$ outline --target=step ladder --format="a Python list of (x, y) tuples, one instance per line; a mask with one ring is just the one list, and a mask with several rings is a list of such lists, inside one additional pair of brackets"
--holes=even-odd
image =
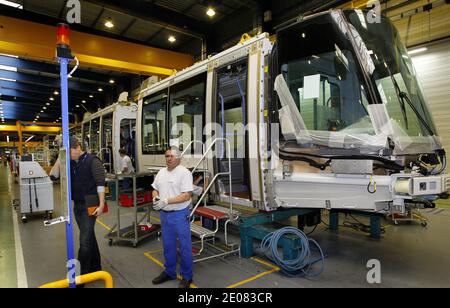
[[(228, 139), (224, 138), (216, 138), (208, 147), (191, 172), (193, 174), (200, 169), (198, 168), (202, 162), (204, 163), (206, 157), (213, 147), (218, 142), (224, 142), (226, 146), (228, 162), (228, 172), (220, 172), (216, 174), (198, 199), (196, 204), (193, 208), (190, 215), (190, 227), (192, 235), (200, 239), (201, 247), (195, 256), (201, 255), (205, 247), (205, 242), (210, 238), (215, 246), (215, 237), (219, 230), (220, 222), (224, 220), (224, 230), (225, 244), (230, 247), (238, 247), (237, 249), (233, 249), (230, 251), (221, 251), (221, 253), (194, 261), (197, 262), (204, 260), (238, 252), (240, 251), (239, 246), (234, 243), (229, 243), (228, 238), (228, 224), (237, 220), (240, 214), (239, 212), (233, 210), (232, 199), (232, 191), (231, 156), (231, 149)], [(229, 176), (229, 209), (219, 206), (207, 206), (205, 198), (217, 179), (222, 176)], [(214, 221), (215, 226), (213, 230), (203, 227), (203, 217)], [(181, 155), (182, 157), (186, 152), (194, 143), (201, 143), (204, 150), (204, 145), (201, 141), (193, 140), (188, 145)], [(198, 225), (194, 221), (195, 216), (200, 216), (202, 225)], [(206, 181), (206, 173), (210, 172), (203, 165), (204, 179)], [(203, 202), (205, 204), (201, 207), (198, 206)]]

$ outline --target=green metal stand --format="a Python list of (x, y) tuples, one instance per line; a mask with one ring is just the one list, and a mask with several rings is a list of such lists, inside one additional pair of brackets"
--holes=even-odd
[[(288, 209), (286, 210), (279, 210), (272, 212), (264, 213), (260, 213), (248, 216), (242, 216), (239, 220), (239, 228), (241, 240), (241, 257), (250, 258), (253, 254), (253, 244), (254, 240), (261, 240), (270, 233), (276, 230), (276, 229), (268, 225), (263, 225), (288, 219), (296, 215), (298, 219), (298, 228), (302, 230), (306, 224), (306, 216), (314, 214), (320, 214), (320, 209)], [(283, 250), (283, 258), (286, 260), (294, 259), (297, 255), (297, 248), (299, 245), (299, 239), (283, 236), (279, 243)]]
[(380, 239), (382, 230), (381, 225), (381, 218), (385, 215), (374, 213), (365, 212), (359, 211), (337, 210), (331, 210), (329, 216), (329, 229), (337, 231), (339, 227), (339, 214), (342, 213), (357, 214), (363, 216), (369, 217), (370, 221), (370, 237), (376, 239)]

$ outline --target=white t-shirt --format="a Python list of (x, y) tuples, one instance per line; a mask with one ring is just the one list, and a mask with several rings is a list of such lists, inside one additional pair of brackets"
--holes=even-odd
[(127, 168), (128, 171), (125, 173), (128, 174), (134, 172), (134, 168), (132, 164), (132, 162), (129, 156), (125, 155), (122, 159), (122, 173), (124, 168)]
[[(184, 192), (193, 192), (193, 178), (191, 172), (186, 168), (180, 165), (179, 164), (176, 168), (171, 171), (168, 171), (167, 167), (160, 170), (157, 174), (152, 185), (154, 189), (158, 190), (160, 199), (172, 198), (178, 196)], [(190, 206), (191, 202), (190, 200), (184, 202), (175, 204), (170, 204), (163, 208), (163, 210), (170, 211), (177, 210), (181, 210)]]

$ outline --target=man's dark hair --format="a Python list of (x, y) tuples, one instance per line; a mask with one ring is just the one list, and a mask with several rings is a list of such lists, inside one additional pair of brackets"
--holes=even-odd
[(125, 149), (121, 148), (120, 150), (119, 148), (119, 154), (123, 155), (127, 155), (127, 153)]
[(81, 143), (77, 137), (75, 136), (71, 136), (69, 140), (70, 144), (70, 148), (72, 149), (76, 149), (79, 145), (83, 151), (83, 147)]

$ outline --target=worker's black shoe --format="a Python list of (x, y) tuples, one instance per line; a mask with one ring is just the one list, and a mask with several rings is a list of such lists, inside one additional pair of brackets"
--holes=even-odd
[(164, 270), (160, 275), (152, 280), (152, 283), (156, 285), (161, 284), (168, 281), (172, 280), (175, 278), (171, 278)]
[(189, 280), (183, 279), (180, 281), (179, 288), (190, 288), (190, 286), (192, 282), (192, 280)]

